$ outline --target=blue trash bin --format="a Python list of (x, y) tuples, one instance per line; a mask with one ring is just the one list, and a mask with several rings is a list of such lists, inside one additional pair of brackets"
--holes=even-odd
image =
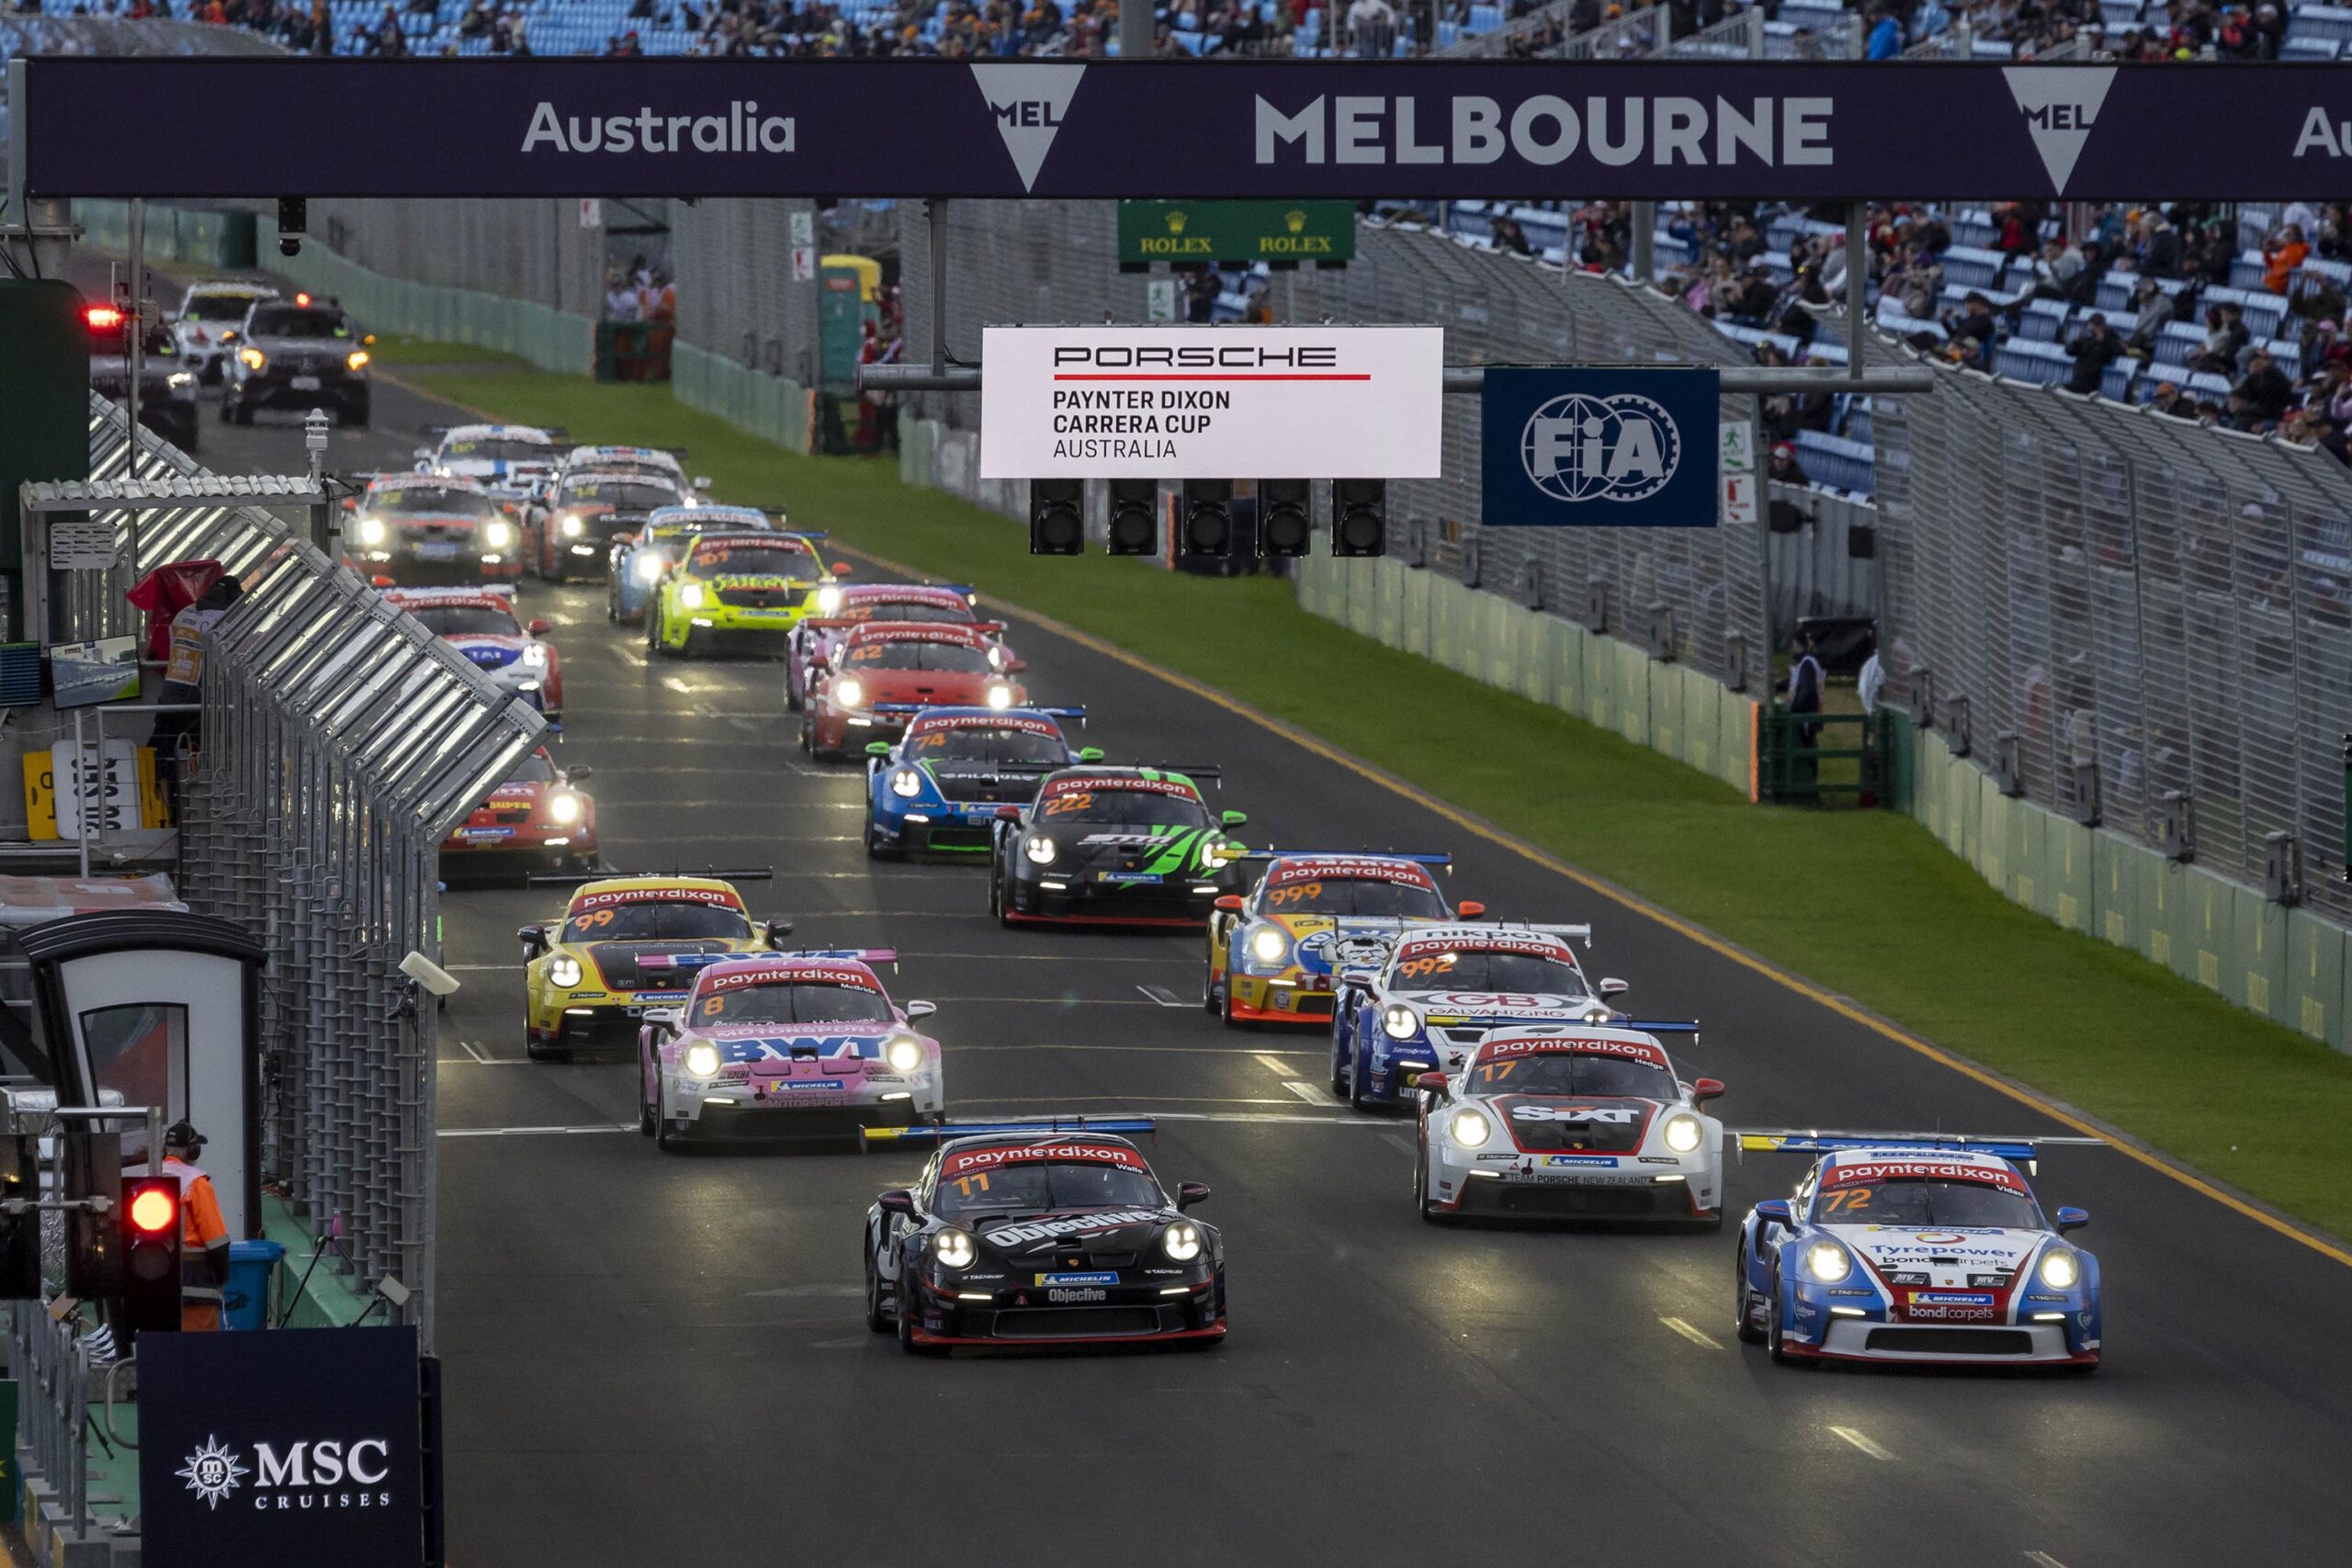
[(230, 1249), (229, 1279), (225, 1287), (221, 1315), (223, 1328), (232, 1330), (255, 1330), (266, 1328), (272, 1277), (286, 1250), (283, 1245), (267, 1239), (233, 1242)]

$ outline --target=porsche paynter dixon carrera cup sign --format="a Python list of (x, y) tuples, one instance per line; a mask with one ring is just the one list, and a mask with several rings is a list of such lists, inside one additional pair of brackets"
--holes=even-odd
[(980, 468), (983, 478), (1351, 479), (1430, 478), (1440, 474), (1442, 427), (1442, 332), (1433, 327), (1214, 328), (1115, 327), (985, 328)]

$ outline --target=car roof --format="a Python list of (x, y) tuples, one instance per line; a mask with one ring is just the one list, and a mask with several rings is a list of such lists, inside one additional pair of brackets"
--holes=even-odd
[(939, 1155), (991, 1147), (1049, 1147), (1056, 1145), (1077, 1143), (1121, 1147), (1142, 1157), (1142, 1153), (1130, 1139), (1114, 1134), (1091, 1133), (1080, 1127), (1045, 1132), (974, 1134), (946, 1139), (940, 1145)]
[(922, 622), (899, 622), (881, 620), (860, 623), (849, 630), (844, 643), (851, 646), (881, 642), (928, 641), (964, 647), (986, 647), (989, 639), (973, 627), (958, 623)]
[(519, 424), (492, 423), (470, 423), (449, 427), (443, 435), (444, 444), (452, 440), (491, 438), (523, 440), (550, 446), (554, 445), (554, 438), (543, 428)]
[(1822, 1170), (1861, 1165), (1962, 1166), (2023, 1176), (2011, 1162), (1997, 1156), (1962, 1148), (1926, 1148), (1914, 1144), (1875, 1148), (1864, 1147), (1834, 1150), (1819, 1163)]
[(243, 296), (258, 299), (280, 297), (279, 291), (270, 285), (257, 282), (230, 278), (196, 279), (187, 286), (189, 294), (202, 293)]
[(572, 902), (591, 894), (631, 893), (657, 893), (668, 891), (717, 892), (728, 894), (741, 903), (741, 894), (731, 884), (718, 878), (682, 875), (644, 875), (640, 876), (615, 876), (582, 884), (573, 890)]

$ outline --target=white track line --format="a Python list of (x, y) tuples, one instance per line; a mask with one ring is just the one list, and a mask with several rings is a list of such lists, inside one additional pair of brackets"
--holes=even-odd
[(1849, 1427), (1833, 1425), (1826, 1427), (1829, 1432), (1867, 1456), (1882, 1461), (1892, 1461), (1896, 1458), (1894, 1454), (1856, 1428)]
[(2028, 1549), (2022, 1554), (2028, 1562), (2037, 1565), (2037, 1568), (2065, 1568), (2065, 1565), (2049, 1554), (2039, 1551)]
[(618, 1133), (637, 1131), (638, 1122), (616, 1123), (581, 1125), (445, 1128), (438, 1129), (437, 1135), (444, 1138)]
[(1286, 1076), (1292, 1069), (1276, 1056), (1269, 1053), (1254, 1053), (1254, 1059), (1279, 1076)]
[(1136, 985), (1136, 988), (1153, 1002), (1163, 1008), (1184, 1009), (1193, 1007), (1194, 1003), (1180, 998), (1173, 991), (1163, 986)]
[(1311, 1105), (1335, 1108), (1340, 1103), (1320, 1086), (1300, 1080), (1284, 1081), (1283, 1087), (1302, 1100)]
[(1676, 1334), (1693, 1343), (1709, 1349), (1722, 1349), (1721, 1344), (1682, 1318), (1676, 1316), (1661, 1316), (1658, 1321)]

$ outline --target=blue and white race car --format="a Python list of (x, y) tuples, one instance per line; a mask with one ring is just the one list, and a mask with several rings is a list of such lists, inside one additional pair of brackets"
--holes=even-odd
[(1539, 1024), (1607, 1024), (1620, 1021), (1609, 1000), (1629, 989), (1621, 979), (1589, 984), (1567, 938), (1591, 939), (1589, 925), (1463, 922), (1408, 927), (1392, 938), (1357, 937), (1339, 954), (1329, 1077), (1334, 1094), (1345, 1093), (1357, 1109), (1405, 1102), (1421, 1072), (1457, 1072), (1491, 1031)]
[(1046, 776), (1072, 765), (1102, 761), (1099, 749), (1071, 747), (1061, 726), (1064, 720), (1084, 721), (1083, 707), (997, 709), (971, 706), (924, 708), (916, 713), (900, 741), (869, 743), (866, 848), (876, 859), (919, 853), (987, 855), (992, 848), (996, 820), (1001, 809), (1032, 805)]
[[(692, 538), (707, 528), (730, 532), (774, 531), (775, 525), (765, 512), (756, 507), (727, 505), (683, 505), (660, 508), (649, 514), (642, 528), (612, 540), (608, 560), (606, 613), (608, 620), (620, 624), (639, 625), (652, 596), (654, 587), (684, 554)], [(840, 592), (829, 585), (819, 590), (820, 594)]]
[(1814, 1133), (1740, 1133), (1741, 1148), (1819, 1155), (1790, 1197), (1758, 1202), (1742, 1224), (1735, 1273), (1736, 1333), (1744, 1342), (1767, 1344), (1774, 1359), (2034, 1365), (2093, 1371), (2100, 1359), (2102, 1326), (2098, 1258), (2063, 1239), (2090, 1221), (2084, 1210), (2062, 1207), (2047, 1220), (2026, 1179), (2040, 1144), (2096, 1144), (2098, 1140)]
[(535, 492), (543, 488), (560, 462), (564, 450), (558, 443), (564, 431), (513, 424), (474, 423), (439, 429), (436, 446), (415, 450), (418, 470), (441, 476), (469, 478), (502, 489)]

